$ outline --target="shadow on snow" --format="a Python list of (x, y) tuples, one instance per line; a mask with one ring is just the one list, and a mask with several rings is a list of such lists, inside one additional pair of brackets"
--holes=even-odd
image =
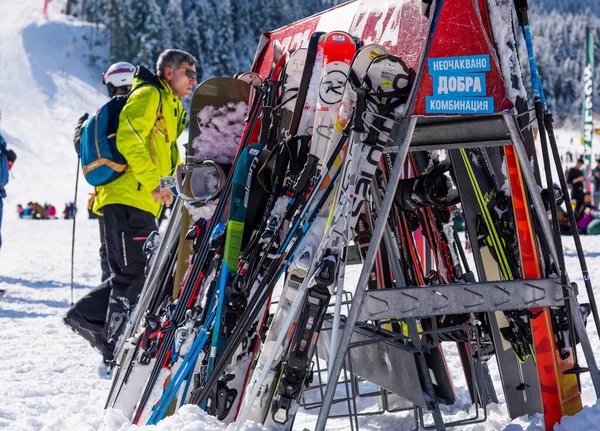
[(31, 312), (15, 310), (5, 310), (0, 307), (0, 318), (28, 318), (47, 317), (51, 315), (51, 313), (43, 313)]
[(69, 308), (71, 303), (67, 300), (61, 301), (51, 300), (33, 299), (17, 297), (6, 296), (6, 294), (0, 298), (0, 314), (4, 311), (8, 310), (2, 310), (2, 303), (19, 304), (24, 304), (37, 306), (38, 305), (44, 305), (48, 307), (55, 308)]
[[(22, 278), (9, 277), (5, 276), (0, 276), (0, 289), (4, 284), (15, 285), (19, 285), (24, 287), (33, 288), (65, 288), (70, 287), (70, 283), (66, 282), (61, 282), (53, 280), (30, 280)], [(74, 289), (90, 289), (94, 287), (77, 283), (74, 283)]]

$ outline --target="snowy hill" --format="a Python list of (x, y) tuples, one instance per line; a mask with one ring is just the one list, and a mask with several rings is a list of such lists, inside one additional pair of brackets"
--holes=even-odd
[[(2, 0), (0, 4), (0, 106), (2, 113), (0, 131), (9, 144), (17, 153), (18, 158), (13, 170), (13, 176), (7, 188), (8, 200), (5, 205), (5, 218), (16, 218), (14, 209), (17, 203), (33, 201), (53, 203), (60, 212), (66, 202), (73, 201), (77, 159), (72, 142), (74, 128), (79, 117), (85, 112), (92, 112), (108, 100), (100, 80), (102, 69), (89, 67), (84, 56), (86, 49), (83, 36), (93, 30), (90, 25), (68, 19), (59, 13), (63, 1), (50, 2), (50, 22), (42, 20), (42, 1), (16, 1)], [(90, 188), (80, 182), (80, 207), (86, 198)]]

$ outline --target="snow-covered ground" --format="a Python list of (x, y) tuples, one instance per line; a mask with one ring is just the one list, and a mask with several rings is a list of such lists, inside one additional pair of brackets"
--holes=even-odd
[[(0, 131), (18, 155), (6, 201), (2, 233), (4, 244), (0, 253), (0, 288), (7, 291), (0, 299), (0, 427), (7, 430), (92, 430), (119, 431), (150, 428), (133, 426), (117, 411), (104, 412), (103, 407), (111, 381), (101, 372), (100, 357), (87, 343), (64, 326), (61, 319), (71, 304), (71, 293), (76, 301), (97, 284), (100, 278), (98, 224), (93, 220), (87, 220), (83, 210), (77, 220), (75, 251), (74, 292), (70, 288), (71, 237), (72, 223), (63, 220), (35, 221), (18, 220), (14, 209), (16, 204), (30, 201), (49, 202), (61, 209), (65, 202), (72, 200), (75, 181), (76, 158), (72, 145), (73, 128), (82, 112), (92, 112), (107, 99), (99, 79), (103, 66), (91, 67), (85, 58), (82, 35), (93, 31), (92, 27), (60, 15), (64, 0), (50, 2), (50, 22), (41, 20), (41, 0), (0, 0), (0, 108), (2, 112)], [(540, 415), (509, 421), (500, 387), (497, 367), (492, 360), (490, 366), (501, 402), (488, 407), (489, 420), (485, 423), (466, 427), (471, 430), (543, 430)], [(167, 418), (152, 430), (222, 430), (228, 428), (195, 407), (185, 405), (174, 417)], [(450, 369), (457, 382), (457, 401), (454, 406), (442, 408), (446, 419), (464, 418), (470, 413), (468, 394), (461, 382), (459, 357), (450, 345), (445, 349)], [(395, 430), (412, 429), (412, 416), (397, 413), (360, 419), (361, 430)], [(587, 407), (576, 418), (565, 418), (557, 430), (599, 429), (600, 407)], [(593, 282), (600, 286), (600, 244), (594, 237), (586, 237), (584, 243)], [(583, 286), (572, 241), (565, 238), (565, 253), (572, 280)], [(295, 429), (313, 428), (317, 411), (298, 413)], [(583, 397), (586, 407), (595, 405), (595, 395), (588, 377), (583, 376)], [(571, 147), (571, 138), (577, 139), (577, 132), (558, 130), (559, 143), (565, 148)], [(345, 430), (351, 427), (346, 419), (330, 420), (328, 430)], [(83, 208), (90, 187), (80, 178), (79, 205)], [(590, 323), (589, 334), (598, 359), (600, 351), (596, 329)], [(363, 400), (359, 408), (374, 411), (377, 406), (374, 400)], [(357, 278), (359, 268), (353, 267), (347, 277), (348, 286)], [(245, 430), (261, 428), (249, 424)]]
[[(0, 288), (7, 291), (0, 299), (0, 390), (0, 429), (57, 431), (68, 430), (92, 430), (119, 431), (139, 429), (131, 424), (117, 411), (104, 412), (103, 407), (111, 381), (102, 373), (100, 355), (83, 340), (64, 326), (61, 320), (70, 305), (71, 222), (63, 220), (37, 221), (8, 219), (3, 226), (4, 245), (0, 255)], [(100, 268), (97, 250), (99, 245), (97, 220), (89, 220), (82, 216), (77, 221), (75, 252), (74, 300), (78, 299), (99, 282)], [(464, 427), (468, 430), (543, 430), (541, 416), (523, 417), (511, 422), (507, 414), (496, 365), (492, 359), (490, 367), (501, 403), (488, 407), (489, 418), (486, 423)], [(150, 429), (167, 430), (223, 430), (227, 427), (207, 416), (198, 408), (186, 406), (175, 416)], [(442, 408), (446, 418), (464, 418), (469, 412), (470, 403), (467, 390), (462, 381), (459, 359), (451, 344), (444, 345), (449, 367), (457, 383), (457, 402), (452, 406)], [(411, 430), (412, 415), (397, 413), (360, 419), (361, 430)], [(595, 419), (600, 413), (600, 408), (587, 409), (575, 418), (566, 418), (559, 430), (599, 429)], [(583, 237), (584, 247), (596, 286), (600, 286), (600, 245), (595, 237)], [(583, 287), (581, 277), (577, 275), (578, 264), (572, 240), (565, 238), (565, 252), (573, 280)], [(314, 428), (317, 411), (299, 413), (294, 429)], [(591, 406), (596, 403), (593, 388), (588, 378), (583, 376), (583, 395), (584, 405)], [(591, 322), (588, 327), (596, 357), (600, 359), (600, 345), (595, 328)], [(328, 423), (328, 430), (350, 429), (347, 419), (336, 419)], [(372, 399), (359, 405), (366, 410), (376, 410), (376, 402)], [(351, 267), (347, 283), (357, 279), (359, 267)]]

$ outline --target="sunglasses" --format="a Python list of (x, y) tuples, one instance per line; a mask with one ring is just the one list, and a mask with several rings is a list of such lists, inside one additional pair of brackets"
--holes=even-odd
[(184, 68), (178, 68), (172, 70), (177, 71), (183, 70), (188, 78), (192, 79), (197, 77), (197, 75), (196, 71), (191, 70)]

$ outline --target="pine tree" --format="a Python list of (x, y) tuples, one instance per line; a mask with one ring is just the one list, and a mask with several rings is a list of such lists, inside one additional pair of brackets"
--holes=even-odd
[(160, 8), (162, 13), (165, 14), (167, 10), (168, 6), (169, 0), (156, 0), (157, 3)]
[(199, 24), (199, 18), (196, 9), (190, 9), (189, 13), (185, 15), (185, 26), (187, 30), (186, 35), (186, 40), (184, 45), (186, 50), (187, 51), (198, 59), (197, 71), (199, 83), (203, 78), (204, 74), (202, 64), (203, 66), (203, 54), (201, 51), (202, 41), (199, 29), (201, 28)]
[(81, 0), (81, 6), (80, 4), (81, 12), (81, 17), (85, 20), (92, 23), (96, 24), (101, 22), (104, 13), (105, 1), (103, 0)]
[(241, 71), (249, 70), (251, 66), (255, 50), (259, 40), (260, 33), (253, 28), (251, 17), (249, 0), (231, 0), (232, 9), (236, 11), (235, 20), (233, 28), (234, 32), (234, 47), (236, 58), (238, 59), (239, 69)]
[(160, 53), (168, 46), (170, 46), (167, 29), (161, 10), (155, 0), (148, 0), (144, 3), (139, 1), (147, 12), (143, 25), (144, 31), (139, 40), (139, 44), (140, 48), (134, 60), (136, 64), (142, 65), (152, 70)]
[(107, 0), (105, 6), (105, 11), (104, 22), (107, 30), (110, 48), (110, 62), (123, 61), (126, 59), (130, 60), (129, 54), (131, 50), (137, 47), (132, 46), (134, 39), (134, 29), (133, 24), (129, 19), (129, 10), (130, 0), (120, 1), (122, 0)]
[(198, 28), (200, 36), (199, 41), (199, 67), (202, 72), (202, 80), (216, 75), (216, 69), (215, 60), (213, 55), (215, 48), (216, 38), (215, 21), (210, 17), (214, 17), (214, 11), (208, 1), (204, 0), (199, 2), (198, 7)]
[(235, 49), (235, 41), (233, 20), (232, 15), (231, 0), (211, 0), (212, 5), (215, 12), (214, 19), (216, 26), (215, 30), (216, 45), (213, 46), (213, 53), (218, 46), (216, 58), (214, 73), (218, 76), (234, 75), (239, 69)]
[(166, 15), (166, 24), (170, 32), (170, 37), (171, 47), (179, 49), (185, 49), (186, 45), (186, 31), (187, 27), (185, 26), (182, 9), (181, 0), (169, 0)]
[[(66, 13), (104, 25), (106, 37), (110, 43), (110, 62), (123, 61), (138, 62), (151, 67), (162, 49), (173, 47), (188, 51), (199, 59), (198, 72), (202, 79), (212, 76), (227, 75), (250, 68), (261, 33), (275, 29), (343, 2), (342, 0), (207, 0), (66, 0)], [(587, 25), (591, 27), (594, 34), (596, 62), (594, 89), (596, 110), (600, 110), (600, 16), (600, 2), (582, 2), (578, 0), (530, 0), (530, 23), (535, 54), (549, 105), (557, 117), (572, 116), (581, 117), (581, 86)], [(532, 94), (527, 56), (520, 33), (518, 39), (524, 80), (528, 93)], [(90, 60), (94, 58), (95, 37), (92, 33), (87, 40)]]
[(68, 0), (66, 1), (65, 10), (65, 14), (68, 16), (79, 16), (78, 12), (79, 10), (79, 4), (78, 0)]
[(272, 0), (247, 0), (250, 8), (250, 19), (252, 31), (253, 34), (257, 34), (258, 38), (262, 32), (274, 29), (272, 16), (274, 12), (272, 11), (273, 6), (277, 7), (276, 1)]

